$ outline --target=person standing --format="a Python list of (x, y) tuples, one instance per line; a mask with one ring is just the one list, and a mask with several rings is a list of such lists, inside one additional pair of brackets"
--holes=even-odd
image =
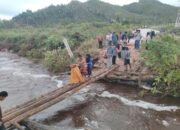
[(122, 41), (127, 41), (127, 31), (125, 31), (122, 35)]
[(107, 67), (108, 67), (112, 66), (112, 62), (113, 52), (113, 48), (111, 44), (111, 42), (109, 46), (107, 49), (107, 54), (106, 52), (107, 58)]
[(107, 33), (106, 36), (106, 47), (108, 47), (111, 41), (111, 37), (110, 33)]
[(118, 41), (117, 36), (115, 32), (113, 32), (112, 37), (112, 39), (113, 45), (117, 47), (118, 44), (117, 43)]
[(112, 61), (112, 65), (115, 65), (116, 63), (116, 59), (118, 52), (118, 48), (115, 46), (113, 46), (113, 54)]
[[(2, 116), (2, 111), (0, 106), (0, 130), (6, 130), (6, 129), (3, 123)], [(9, 94), (5, 91), (1, 91), (3, 92), (0, 92), (0, 101), (6, 100), (5, 99), (8, 95)]]
[(99, 46), (99, 49), (103, 48), (103, 36), (101, 35), (100, 34), (97, 38)]
[(87, 75), (89, 78), (92, 74), (93, 62), (93, 60), (90, 54), (86, 54), (86, 58), (87, 70)]
[(127, 46), (127, 42), (123, 42), (121, 50), (121, 59), (124, 61), (126, 53)]
[(79, 53), (78, 57), (78, 61), (77, 62), (81, 73), (84, 77), (87, 73), (87, 67), (85, 58), (81, 55)]
[(135, 36), (135, 49), (139, 49), (140, 47), (140, 42), (142, 37), (140, 31), (141, 30), (137, 30), (137, 32)]
[(128, 40), (128, 44), (130, 42), (131, 38), (133, 38), (134, 37), (132, 33), (131, 32), (130, 30), (127, 35)]
[(152, 40), (155, 36), (155, 31), (152, 30), (150, 33), (150, 37)]
[(130, 56), (130, 52), (128, 46), (125, 51), (125, 55), (124, 64), (126, 68), (125, 71), (129, 70), (128, 69), (128, 64), (130, 69), (131, 69)]

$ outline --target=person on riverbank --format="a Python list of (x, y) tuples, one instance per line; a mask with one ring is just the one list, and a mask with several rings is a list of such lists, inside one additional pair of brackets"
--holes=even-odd
[(118, 39), (116, 33), (114, 31), (112, 34), (112, 41), (113, 45), (117, 47), (118, 43), (117, 45), (118, 42)]
[(79, 53), (78, 58), (77, 62), (81, 73), (84, 77), (87, 73), (87, 67), (85, 58), (81, 55)]
[(136, 30), (138, 31), (135, 33), (135, 44), (134, 48), (137, 49), (141, 48), (140, 47), (140, 42), (142, 37), (141, 34), (140, 30)]
[(125, 31), (124, 33), (123, 31), (122, 37), (122, 41), (127, 41), (127, 31)]
[(92, 74), (93, 62), (93, 60), (90, 54), (86, 54), (86, 58), (87, 70), (87, 75), (89, 78)]
[(150, 37), (152, 40), (155, 36), (155, 31), (152, 30), (150, 33)]
[(121, 59), (124, 61), (126, 53), (127, 46), (127, 42), (125, 42), (127, 41), (123, 42), (121, 50)]
[[(2, 116), (2, 111), (0, 106), (0, 130), (6, 130), (6, 129), (3, 123)], [(0, 91), (0, 101), (6, 100), (5, 99), (7, 96), (8, 98), (8, 93), (6, 91), (2, 91), (1, 93)]]
[(104, 48), (103, 47), (103, 37), (104, 36), (100, 35), (97, 37), (99, 48), (100, 49)]
[(125, 55), (124, 64), (126, 68), (125, 71), (129, 70), (128, 69), (128, 64), (130, 69), (131, 69), (130, 56), (130, 52), (128, 46), (125, 51)]
[(112, 65), (115, 65), (116, 63), (116, 61), (119, 49), (115, 46), (113, 46), (113, 54), (112, 61)]
[(130, 41), (134, 36), (130, 30), (127, 35), (127, 41), (129, 44)]
[(111, 43), (110, 42), (109, 48), (108, 46), (106, 54), (107, 58), (107, 67), (113, 66), (112, 65), (112, 63), (113, 51), (114, 50)]
[(108, 47), (111, 41), (112, 41), (111, 34), (108, 32), (106, 35), (106, 47)]

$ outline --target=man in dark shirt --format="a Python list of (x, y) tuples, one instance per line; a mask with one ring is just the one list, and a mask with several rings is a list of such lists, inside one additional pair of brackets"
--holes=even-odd
[[(8, 95), (9, 94), (5, 91), (1, 91), (3, 92), (0, 92), (0, 101), (3, 101)], [(0, 130), (6, 130), (3, 124), (2, 118), (2, 114), (1, 107), (0, 108)]]

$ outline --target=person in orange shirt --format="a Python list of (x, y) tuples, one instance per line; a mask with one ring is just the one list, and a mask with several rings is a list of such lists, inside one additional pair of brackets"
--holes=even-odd
[(101, 35), (100, 34), (97, 38), (99, 46), (99, 49), (103, 48), (103, 36)]

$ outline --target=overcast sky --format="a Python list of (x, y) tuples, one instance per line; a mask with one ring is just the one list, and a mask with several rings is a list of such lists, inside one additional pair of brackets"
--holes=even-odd
[[(28, 9), (34, 11), (41, 9), (48, 6), (52, 4), (54, 5), (61, 4), (67, 4), (72, 0), (0, 0), (0, 19), (11, 19), (12, 17), (17, 15), (22, 12), (27, 10)], [(112, 4), (121, 5), (121, 6), (124, 5), (129, 4), (134, 2), (138, 2), (140, 0), (101, 0)], [(160, 0), (161, 2), (177, 6), (180, 6), (180, 0)], [(78, 0), (82, 2), (88, 1), (86, 0)]]

